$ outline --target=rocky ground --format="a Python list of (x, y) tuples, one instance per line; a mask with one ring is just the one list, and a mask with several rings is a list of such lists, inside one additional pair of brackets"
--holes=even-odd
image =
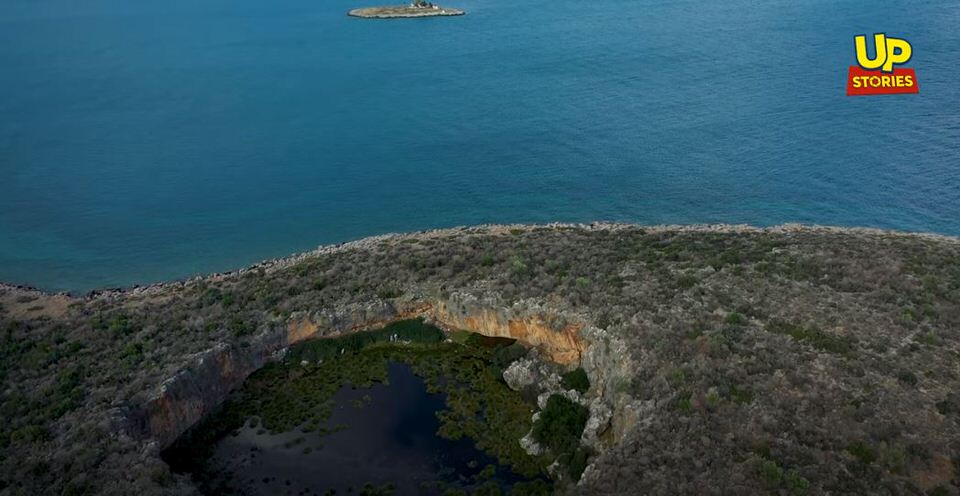
[[(875, 231), (789, 226), (766, 229), (730, 226), (654, 227), (603, 225), (489, 226), (374, 237), (236, 271), (177, 283), (73, 297), (10, 287), (0, 289), (0, 494), (191, 494), (191, 483), (171, 474), (157, 453), (207, 413), (249, 374), (299, 340), (371, 327), (420, 314), (443, 326), (517, 338), (538, 348), (539, 359), (519, 359), (504, 374), (509, 385), (520, 389), (536, 383), (538, 394), (561, 393), (590, 407), (590, 417), (582, 441), (595, 450), (579, 483), (568, 491), (594, 494), (960, 494), (960, 241), (952, 238)], [(545, 362), (586, 369), (591, 386), (585, 394), (565, 390)]]

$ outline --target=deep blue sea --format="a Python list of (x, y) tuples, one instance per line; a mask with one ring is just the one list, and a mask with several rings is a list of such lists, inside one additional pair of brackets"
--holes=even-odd
[[(445, 5), (467, 9), (464, 17), (404, 20), (363, 20), (346, 17), (346, 10), (390, 0), (4, 0), (0, 15), (0, 280), (59, 291), (145, 283), (240, 267), (253, 262), (373, 234), (480, 223), (612, 220), (645, 223), (747, 223), (761, 225), (795, 222), (891, 228), (960, 235), (960, 3), (956, 0), (849, 1), (823, 0), (442, 0)], [(844, 96), (847, 66), (855, 63), (853, 36), (881, 31), (911, 41), (921, 94), (851, 98)]]

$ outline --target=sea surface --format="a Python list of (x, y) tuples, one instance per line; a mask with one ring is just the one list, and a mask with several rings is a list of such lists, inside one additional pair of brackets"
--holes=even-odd
[[(73, 291), (147, 283), (236, 268), (264, 259), (374, 234), (481, 223), (609, 220), (645, 223), (813, 223), (960, 234), (960, 3), (956, 0), (591, 0), (441, 0), (469, 12), (464, 17), (403, 20), (348, 19), (346, 11), (382, 0), (5, 0), (0, 11), (0, 281)], [(847, 66), (855, 63), (853, 36), (881, 31), (911, 41), (921, 94), (852, 98), (844, 96)]]

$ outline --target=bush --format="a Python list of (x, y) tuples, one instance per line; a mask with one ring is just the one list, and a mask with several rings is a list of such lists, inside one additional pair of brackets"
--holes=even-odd
[(581, 447), (573, 454), (567, 462), (567, 471), (574, 481), (578, 481), (580, 478), (587, 465), (589, 454), (585, 448)]
[(585, 393), (589, 389), (590, 385), (589, 379), (586, 373), (582, 367), (578, 367), (578, 368), (566, 373), (562, 375), (562, 384), (565, 389), (573, 389), (581, 393)]
[(525, 278), (530, 275), (531, 271), (527, 263), (518, 255), (516, 255), (511, 258), (510, 263), (510, 267), (511, 273), (514, 277), (519, 278)]
[(783, 466), (775, 461), (764, 458), (759, 468), (759, 472), (761, 477), (771, 488), (784, 487), (794, 494), (802, 494), (807, 492), (810, 484), (808, 480), (801, 476), (799, 472), (795, 469), (785, 470)]
[(677, 279), (677, 284), (679, 288), (684, 289), (689, 289), (695, 286), (699, 283), (699, 279), (692, 275), (685, 274), (681, 276)]
[(237, 337), (241, 337), (254, 333), (255, 328), (252, 324), (239, 317), (233, 317), (230, 321), (228, 327), (233, 336)]
[(753, 400), (753, 393), (746, 389), (741, 389), (735, 386), (730, 388), (730, 397), (735, 403), (740, 404), (750, 404)]
[(571, 456), (579, 448), (580, 438), (589, 415), (588, 410), (583, 406), (559, 394), (549, 396), (546, 407), (533, 427), (532, 436), (539, 443), (547, 447), (557, 455), (567, 454)]
[(377, 296), (381, 299), (390, 299), (398, 297), (402, 295), (402, 291), (393, 287), (382, 287), (377, 290)]
[(732, 312), (726, 316), (725, 321), (728, 324), (737, 325), (741, 325), (746, 324), (747, 320), (740, 314), (736, 312)]
[(906, 370), (901, 370), (897, 376), (900, 381), (911, 386), (915, 386), (919, 381), (916, 375), (910, 371)]
[(760, 473), (764, 480), (771, 486), (778, 486), (782, 480), (784, 475), (783, 469), (774, 461), (770, 460), (765, 460), (760, 467)]
[(855, 441), (857, 442), (850, 443), (846, 449), (850, 453), (862, 462), (866, 464), (869, 464), (875, 461), (877, 457), (875, 451), (862, 441)]
[(795, 339), (806, 343), (818, 349), (833, 353), (847, 355), (852, 353), (856, 344), (856, 340), (852, 338), (844, 336), (836, 336), (815, 328), (808, 328), (780, 321), (775, 321), (770, 323), (765, 327), (768, 332), (788, 335)]
[(527, 348), (517, 342), (510, 345), (498, 347), (494, 355), (492, 362), (492, 366), (498, 377), (502, 377), (502, 373), (515, 361), (527, 355)]
[(574, 480), (578, 480), (586, 466), (589, 453), (580, 444), (580, 439), (590, 413), (587, 408), (559, 394), (549, 396), (546, 407), (533, 427), (532, 436), (537, 442), (546, 447), (556, 456), (559, 463)]
[(806, 492), (810, 485), (808, 480), (800, 475), (798, 471), (794, 470), (790, 470), (786, 472), (784, 479), (785, 484), (789, 490), (795, 493), (802, 493)]
[(129, 318), (125, 315), (118, 315), (111, 320), (108, 327), (110, 332), (116, 335), (128, 335), (134, 330), (133, 326)]

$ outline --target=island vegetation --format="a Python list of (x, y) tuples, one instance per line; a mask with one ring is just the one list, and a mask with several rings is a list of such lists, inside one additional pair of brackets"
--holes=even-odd
[(451, 8), (442, 7), (425, 0), (414, 0), (408, 5), (371, 7), (354, 9), (349, 11), (348, 15), (355, 17), (366, 18), (378, 18), (382, 19), (397, 18), (414, 18), (444, 16), (457, 16), (466, 14), (463, 10)]

